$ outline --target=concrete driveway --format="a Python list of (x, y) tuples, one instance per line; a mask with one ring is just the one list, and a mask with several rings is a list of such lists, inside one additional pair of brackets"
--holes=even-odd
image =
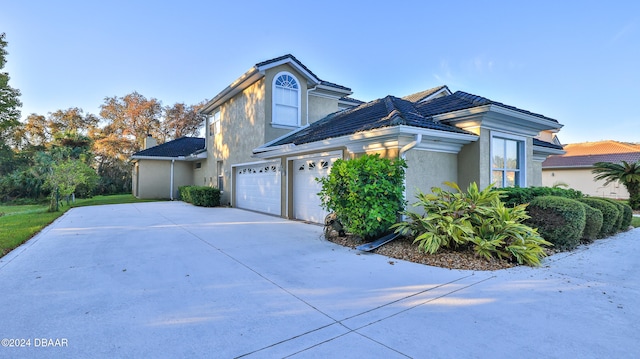
[(638, 229), (545, 260), (542, 268), (521, 267), (493, 272), (476, 272), (435, 268), (344, 248), (323, 240), (321, 227), (229, 208), (198, 208), (178, 201), (74, 208), (27, 243), (0, 259), (0, 339), (0, 357), (24, 358), (237, 358), (337, 358), (473, 358), (529, 357), (637, 358), (640, 335), (640, 233)]

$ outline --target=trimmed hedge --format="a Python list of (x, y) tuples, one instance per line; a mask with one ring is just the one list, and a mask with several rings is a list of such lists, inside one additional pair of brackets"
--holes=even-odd
[(584, 205), (572, 199), (554, 196), (540, 196), (531, 200), (530, 204), (527, 208), (530, 219), (526, 220), (525, 224), (538, 229), (539, 234), (546, 240), (554, 244), (555, 247), (561, 250), (571, 250), (578, 246), (585, 227), (586, 217)]
[(510, 207), (531, 202), (534, 198), (542, 196), (554, 196), (575, 199), (583, 198), (582, 192), (572, 189), (567, 189), (552, 187), (509, 187), (507, 188), (502, 188), (496, 189), (503, 192), (502, 200), (504, 204)]
[(606, 200), (599, 198), (583, 198), (578, 200), (594, 208), (598, 209), (602, 212), (603, 216), (603, 222), (602, 227), (598, 235), (598, 238), (604, 238), (608, 236), (617, 232), (618, 230), (617, 226), (616, 226), (619, 214), (619, 210), (615, 205), (611, 203)]
[(633, 218), (633, 211), (631, 207), (627, 203), (608, 198), (602, 198), (605, 200), (616, 205), (618, 209), (622, 211), (621, 221), (619, 223), (619, 230), (626, 231), (630, 225)]
[(180, 186), (179, 189), (179, 194), (181, 199), (185, 202), (187, 202), (197, 206), (210, 207), (215, 207), (220, 205), (220, 191), (219, 189), (206, 186)]
[(601, 211), (586, 204), (587, 203), (577, 202), (584, 206), (585, 210), (585, 226), (581, 238), (582, 241), (588, 243), (592, 242), (597, 239), (603, 223), (603, 216)]

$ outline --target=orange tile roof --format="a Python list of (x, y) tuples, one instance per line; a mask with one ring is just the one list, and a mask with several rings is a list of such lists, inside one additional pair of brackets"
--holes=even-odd
[(598, 155), (622, 153), (640, 152), (640, 144), (626, 143), (610, 140), (606, 141), (589, 142), (570, 144), (564, 145), (563, 149), (567, 152), (562, 156), (565, 157), (591, 155)]
[(570, 144), (564, 145), (563, 149), (567, 152), (563, 155), (557, 155), (549, 156), (542, 164), (543, 169), (548, 168), (585, 168), (592, 167), (595, 162), (608, 162), (617, 163), (624, 161), (631, 163), (640, 161), (640, 144), (626, 143), (609, 140), (607, 141), (589, 142)]

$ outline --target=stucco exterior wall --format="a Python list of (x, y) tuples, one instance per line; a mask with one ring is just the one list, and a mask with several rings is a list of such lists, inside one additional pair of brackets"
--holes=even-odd
[(406, 170), (406, 198), (409, 204), (413, 203), (417, 200), (415, 196), (418, 190), (424, 193), (430, 193), (432, 187), (448, 188), (442, 184), (446, 181), (458, 182), (458, 154), (417, 150), (411, 150), (406, 153), (405, 157), (408, 167)]
[[(482, 147), (489, 147), (482, 144), (482, 135), (477, 141), (464, 145), (458, 155), (457, 168), (457, 183), (462, 188), (466, 188), (470, 183), (475, 182), (480, 186), (483, 186), (480, 182), (481, 173), (482, 157), (487, 150)], [(487, 152), (486, 157), (488, 158), (489, 154)]]
[(532, 170), (528, 173), (528, 179), (527, 177), (528, 185), (529, 187), (534, 186), (543, 186), (542, 175), (542, 162), (540, 161), (531, 161), (531, 166)]
[(220, 132), (208, 136), (207, 141), (208, 159), (203, 164), (204, 170), (201, 174), (202, 179), (196, 178), (196, 184), (200, 184), (200, 181), (207, 181), (206, 185), (217, 187), (218, 179), (218, 162), (222, 160), (222, 167), (224, 179), (223, 193), (221, 195), (221, 204), (227, 204), (231, 202), (231, 164), (255, 161), (251, 156), (252, 150), (265, 142), (265, 128), (264, 124), (266, 120), (265, 103), (266, 99), (265, 92), (265, 82), (263, 78), (229, 100), (219, 107), (221, 112), (220, 121)]
[(308, 117), (309, 123), (315, 122), (325, 117), (329, 114), (339, 111), (338, 102), (336, 99), (318, 96), (311, 94), (309, 96), (309, 113)]
[[(171, 198), (171, 160), (138, 160), (138, 179), (135, 179), (137, 192), (134, 192), (138, 198), (153, 199), (167, 199)], [(175, 161), (173, 172), (173, 199), (178, 198), (178, 187), (186, 185), (192, 185), (194, 180), (192, 166), (192, 162), (179, 161)]]
[(593, 175), (590, 168), (583, 168), (579, 169), (546, 169), (542, 171), (542, 185), (551, 187), (556, 184), (561, 183), (567, 184), (569, 187), (580, 191), (587, 195), (612, 198), (617, 199), (629, 199), (629, 193), (623, 185), (616, 181), (604, 186), (604, 181), (594, 181)]

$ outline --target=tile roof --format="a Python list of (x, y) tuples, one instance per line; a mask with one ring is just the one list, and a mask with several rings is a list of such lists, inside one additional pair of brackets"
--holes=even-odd
[(465, 134), (473, 134), (453, 126), (437, 122), (420, 114), (412, 102), (392, 96), (387, 97), (363, 104), (357, 107), (334, 113), (296, 132), (269, 145), (270, 147), (292, 143), (298, 145), (375, 129), (400, 125), (405, 125), (443, 131)]
[(341, 89), (351, 91), (351, 89), (347, 87), (330, 82), (322, 80), (317, 76), (307, 67), (301, 62), (291, 54), (288, 54), (281, 56), (268, 60), (260, 62), (255, 65), (256, 68), (278, 62), (286, 59), (290, 59), (321, 82), (321, 84), (327, 86)]
[(604, 141), (588, 142), (569, 144), (565, 145), (564, 148), (566, 152), (565, 157), (572, 156), (586, 155), (609, 154), (617, 153), (640, 152), (640, 145), (638, 144), (627, 143), (610, 140)]
[(402, 99), (412, 102), (419, 102), (425, 98), (445, 88), (449, 89), (448, 88), (446, 85), (444, 85), (436, 87), (416, 93), (402, 97)]
[(365, 101), (363, 101), (353, 98), (349, 96), (346, 96), (341, 98), (340, 97), (339, 101), (342, 101), (355, 103), (359, 105), (365, 103)]
[(552, 143), (535, 138), (533, 138), (533, 145), (536, 146), (546, 147), (549, 148), (562, 150), (563, 148), (563, 146)]
[(205, 138), (187, 137), (182, 137), (135, 153), (132, 157), (140, 156), (151, 157), (174, 157), (187, 156), (205, 148)]
[(425, 116), (433, 116), (450, 112), (462, 110), (470, 108), (488, 105), (494, 105), (519, 112), (525, 114), (537, 117), (557, 123), (557, 120), (548, 117), (511, 106), (479, 96), (460, 91), (457, 91), (450, 96), (441, 97), (425, 102), (416, 104), (416, 108)]
[(640, 160), (640, 152), (631, 152), (629, 153), (599, 154), (595, 155), (589, 155), (571, 156), (567, 157), (563, 156), (550, 156), (543, 162), (542, 167), (545, 168), (555, 168), (574, 167), (578, 168), (591, 167), (598, 162), (607, 162), (618, 163), (625, 161), (628, 163), (634, 163)]
[(619, 142), (609, 140), (607, 141), (589, 142), (570, 144), (565, 145), (563, 149), (567, 152), (563, 155), (556, 155), (548, 157), (542, 164), (543, 168), (576, 167), (592, 167), (595, 162), (608, 162), (617, 163), (624, 161), (631, 163), (640, 161), (640, 145), (636, 144)]

